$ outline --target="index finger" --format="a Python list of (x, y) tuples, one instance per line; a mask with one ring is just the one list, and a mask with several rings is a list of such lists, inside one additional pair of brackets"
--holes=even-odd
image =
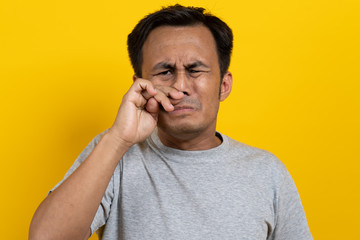
[(184, 97), (184, 93), (172, 87), (164, 86), (155, 85), (155, 88), (160, 90), (162, 92), (168, 97), (173, 99), (176, 100), (182, 99)]
[(139, 93), (147, 100), (157, 94), (157, 91), (153, 85), (149, 80), (138, 78), (133, 84), (133, 85), (135, 92)]

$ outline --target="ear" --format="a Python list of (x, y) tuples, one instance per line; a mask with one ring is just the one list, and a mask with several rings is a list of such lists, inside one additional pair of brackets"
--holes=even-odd
[(224, 101), (229, 95), (231, 91), (232, 87), (232, 75), (229, 71), (227, 72), (226, 72), (222, 80), (222, 82), (220, 86), (220, 101)]
[(133, 76), (133, 82), (135, 82), (138, 78), (135, 73)]

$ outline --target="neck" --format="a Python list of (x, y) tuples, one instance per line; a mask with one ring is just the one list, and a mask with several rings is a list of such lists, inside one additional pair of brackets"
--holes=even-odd
[(215, 128), (214, 130), (201, 133), (195, 132), (197, 133), (186, 133), (179, 135), (172, 135), (167, 132), (163, 131), (162, 129), (158, 128), (158, 136), (161, 141), (165, 146), (177, 149), (190, 151), (203, 150), (207, 150), (216, 147), (220, 145), (222, 141), (217, 137), (215, 133), (216, 133)]

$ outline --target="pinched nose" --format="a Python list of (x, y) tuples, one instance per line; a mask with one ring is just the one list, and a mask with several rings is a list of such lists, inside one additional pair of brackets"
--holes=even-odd
[(172, 89), (175, 90), (168, 93), (169, 98), (175, 100), (179, 100), (183, 99), (185, 95), (184, 92), (176, 90), (177, 89)]
[(181, 99), (170, 99), (171, 104), (175, 106), (180, 104), (183, 100)]
[(173, 82), (171, 86), (180, 91), (184, 93), (184, 95), (190, 96), (191, 94), (191, 78), (190, 80), (185, 71), (178, 71), (175, 76), (173, 80)]

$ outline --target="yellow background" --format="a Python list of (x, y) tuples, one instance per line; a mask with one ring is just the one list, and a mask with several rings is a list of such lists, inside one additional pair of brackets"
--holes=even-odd
[[(208, 0), (204, 1), (178, 1), (186, 5), (204, 6), (227, 22), (234, 31), (234, 50), (230, 70), (235, 78), (232, 94), (221, 106), (217, 130), (238, 140), (273, 152), (285, 163), (296, 183), (301, 196), (311, 230), (315, 239), (358, 239), (358, 230), (360, 210), (359, 177), (360, 98), (359, 93), (359, 34), (359, 4), (357, 0), (261, 0), (256, 1)], [(0, 67), (1, 197), (1, 239), (26, 239), (31, 218), (36, 208), (47, 193), (63, 176), (77, 156), (94, 136), (112, 125), (122, 97), (132, 82), (132, 72), (126, 50), (126, 37), (138, 20), (146, 14), (176, 1), (119, 1), (59, 0), (55, 1), (35, 0), (27, 1), (3, 1), (0, 5)]]

